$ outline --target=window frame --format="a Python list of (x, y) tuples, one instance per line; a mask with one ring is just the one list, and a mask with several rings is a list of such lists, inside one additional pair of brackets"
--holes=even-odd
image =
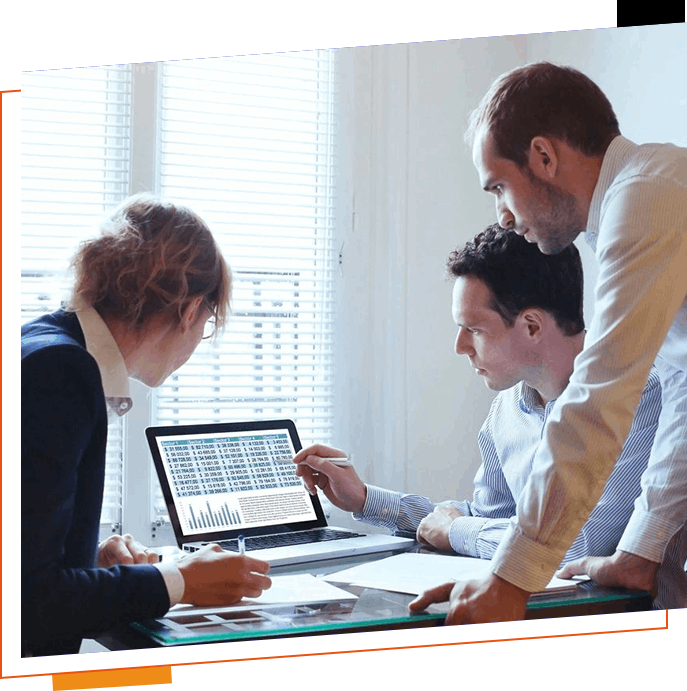
[[(173, 532), (168, 522), (155, 520), (154, 489), (157, 479), (145, 438), (145, 428), (155, 423), (156, 392), (137, 381), (130, 380), (130, 394), (134, 404), (132, 410), (120, 419), (122, 440), (121, 449), (121, 521), (106, 520), (100, 523), (100, 540), (116, 533), (131, 533), (138, 540), (152, 546), (175, 544)], [(129, 166), (127, 195), (148, 191), (158, 195), (161, 191), (160, 148), (161, 129), (158, 122), (161, 112), (161, 76), (163, 63), (144, 63), (127, 66), (130, 70), (131, 103), (129, 116)]]

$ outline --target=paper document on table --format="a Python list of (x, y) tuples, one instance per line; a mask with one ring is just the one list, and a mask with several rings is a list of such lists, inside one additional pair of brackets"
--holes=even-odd
[(295, 604), (310, 604), (314, 603), (356, 600), (357, 596), (336, 587), (320, 578), (307, 574), (272, 576), (272, 586), (256, 598), (245, 598), (235, 605), (225, 607), (217, 606), (208, 606), (177, 605), (170, 609), (170, 613), (179, 614), (202, 614), (207, 612), (230, 611), (238, 611), (260, 607)]
[[(334, 573), (329, 574), (324, 577), (328, 581), (412, 594), (419, 594), (427, 589), (452, 580), (466, 580), (488, 576), (490, 572), (490, 561), (468, 557), (431, 554), (405, 553), (367, 563)], [(577, 581), (559, 579), (554, 577), (546, 588), (574, 587)]]

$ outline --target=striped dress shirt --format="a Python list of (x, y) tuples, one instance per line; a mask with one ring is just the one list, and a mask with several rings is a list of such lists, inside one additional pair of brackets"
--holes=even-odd
[[(452, 522), (448, 536), (452, 549), (460, 554), (488, 559), (492, 557), (516, 513), (517, 501), (530, 475), (533, 461), (547, 419), (556, 406), (555, 400), (542, 407), (534, 390), (523, 382), (497, 395), (478, 437), (482, 463), (474, 479), (475, 488), (472, 501), (450, 501), (463, 515)], [(647, 465), (661, 409), (661, 388), (658, 374), (652, 370), (640, 403), (631, 432), (599, 502), (565, 556), (563, 562), (587, 555), (612, 555), (633, 510), (633, 505), (641, 490), (640, 479)], [(358, 519), (394, 530), (397, 534), (414, 535), (421, 520), (437, 506), (425, 496), (395, 492), (368, 485), (366, 502), (362, 514), (353, 514)]]

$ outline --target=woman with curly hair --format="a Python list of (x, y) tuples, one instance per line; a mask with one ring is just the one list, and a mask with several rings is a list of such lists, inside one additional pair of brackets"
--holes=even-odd
[(124, 415), (132, 405), (128, 390), (129, 376), (154, 388), (189, 359), (212, 319), (215, 331), (224, 327), (229, 309), (232, 276), (207, 226), (195, 213), (184, 207), (143, 194), (127, 199), (103, 224), (100, 237), (83, 243), (73, 261), (75, 281), (69, 305), (22, 326), (22, 655), (76, 654), (83, 637), (91, 637), (130, 621), (163, 616), (171, 605), (181, 602), (202, 605), (232, 604), (245, 596), (254, 597), (270, 586), (267, 562), (223, 552), (217, 545), (209, 546), (175, 563), (158, 563), (158, 557), (126, 534), (97, 543), (103, 492), (108, 416)]

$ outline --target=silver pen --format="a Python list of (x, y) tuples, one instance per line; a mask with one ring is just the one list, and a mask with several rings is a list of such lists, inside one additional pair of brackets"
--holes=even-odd
[(324, 458), (322, 459), (328, 461), (338, 467), (350, 467), (353, 465), (351, 459), (348, 457), (337, 457), (333, 458)]
[[(342, 457), (321, 457), (322, 459), (329, 462), (338, 467), (349, 467), (353, 466), (350, 456), (346, 456)], [(291, 463), (293, 459), (276, 458), (273, 460), (277, 463), (284, 464)]]
[(237, 537), (238, 545), (239, 555), (243, 556), (246, 552), (245, 542), (245, 538), (242, 534)]

